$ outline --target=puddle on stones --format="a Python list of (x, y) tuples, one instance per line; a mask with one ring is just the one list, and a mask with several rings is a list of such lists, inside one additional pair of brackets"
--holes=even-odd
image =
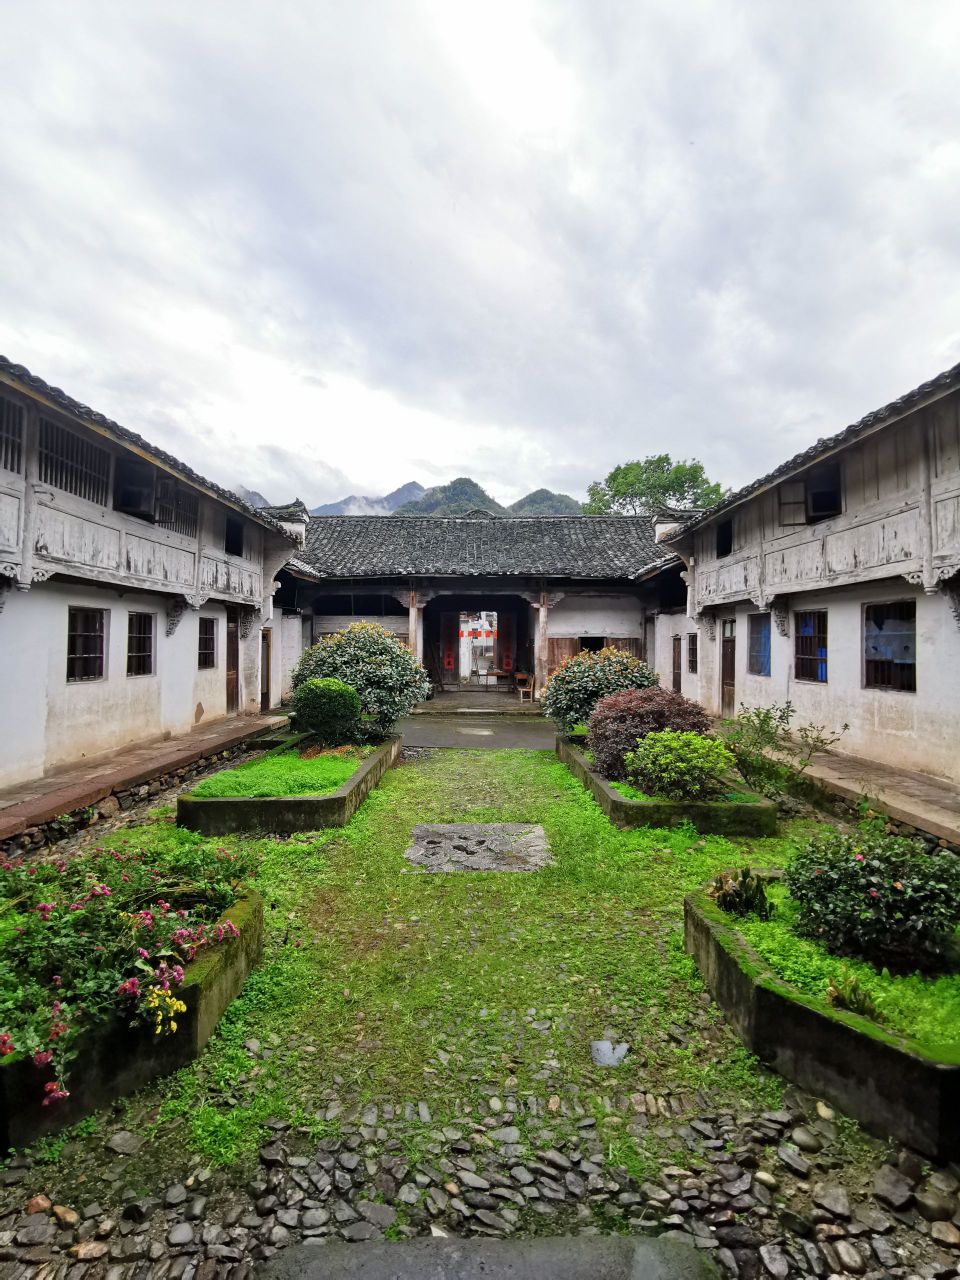
[(404, 858), (418, 871), (437, 872), (476, 871), (536, 871), (553, 862), (550, 847), (542, 826), (530, 824), (498, 823), (494, 824), (427, 824), (415, 826)]

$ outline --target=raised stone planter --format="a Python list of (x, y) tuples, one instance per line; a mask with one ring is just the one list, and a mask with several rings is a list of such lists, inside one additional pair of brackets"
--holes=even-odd
[(751, 837), (775, 835), (777, 819), (776, 807), (772, 802), (759, 796), (753, 802), (721, 801), (702, 801), (638, 800), (625, 797), (591, 767), (582, 750), (566, 737), (558, 735), (556, 745), (557, 756), (591, 792), (612, 823), (622, 828), (650, 827), (667, 828), (690, 822), (701, 833)]
[(685, 899), (685, 948), (694, 958), (707, 986), (748, 1049), (786, 1078), (837, 1105), (872, 1132), (894, 1138), (929, 1157), (944, 1160), (960, 1156), (960, 1062), (931, 1059), (920, 1046), (861, 1017), (805, 995), (774, 974), (703, 889)]
[(188, 1010), (177, 1018), (178, 1028), (175, 1034), (157, 1037), (150, 1028), (139, 1024), (131, 1027), (121, 1015), (100, 1026), (91, 1028), (80, 1040), (69, 1083), (70, 1096), (49, 1107), (42, 1106), (45, 1073), (28, 1060), (0, 1066), (0, 1150), (29, 1145), (45, 1134), (72, 1124), (97, 1109), (192, 1061), (208, 1041), (224, 1011), (238, 994), (263, 951), (264, 911), (262, 898), (253, 891), (225, 912), (220, 919), (233, 921), (241, 936), (200, 956), (185, 968), (185, 979), (177, 994)]
[(259, 831), (285, 834), (345, 825), (371, 790), (376, 786), (387, 769), (395, 763), (402, 747), (402, 738), (394, 735), (363, 761), (355, 773), (337, 790), (325, 796), (262, 797), (201, 797), (190, 795), (180, 797), (177, 806), (177, 824), (205, 835), (220, 835), (238, 832)]

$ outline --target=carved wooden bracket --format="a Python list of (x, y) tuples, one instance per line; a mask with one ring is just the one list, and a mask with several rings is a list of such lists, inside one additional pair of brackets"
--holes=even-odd
[(716, 639), (716, 626), (717, 620), (715, 615), (711, 614), (702, 614), (700, 620), (706, 631), (707, 637), (712, 644)]
[(19, 566), (9, 562), (0, 562), (0, 578), (6, 577), (15, 580), (19, 574)]
[(165, 633), (167, 637), (172, 636), (176, 631), (180, 621), (187, 608), (187, 600), (182, 596), (176, 596), (167, 603)]
[(778, 634), (785, 638), (789, 636), (790, 632), (789, 615), (789, 609), (786, 603), (778, 600), (773, 600), (771, 607), (771, 611)]
[(253, 629), (255, 622), (259, 620), (261, 616), (261, 611), (259, 608), (249, 607), (242, 610), (238, 624), (238, 634), (241, 639), (247, 639)]

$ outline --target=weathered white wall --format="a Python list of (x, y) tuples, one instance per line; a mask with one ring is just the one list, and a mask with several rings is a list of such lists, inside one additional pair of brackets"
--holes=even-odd
[(298, 614), (282, 614), (280, 618), (280, 670), (278, 682), (274, 686), (274, 702), (285, 700), (289, 697), (292, 671), (299, 659), (304, 647), (304, 633), (302, 617)]
[[(944, 593), (926, 594), (899, 578), (855, 587), (811, 592), (791, 597), (788, 636), (781, 636), (774, 620), (771, 624), (771, 675), (766, 677), (749, 674), (749, 613), (757, 611), (753, 605), (741, 605), (718, 612), (715, 641), (708, 640), (706, 624), (700, 627), (701, 702), (714, 714), (720, 714), (720, 636), (723, 617), (736, 617), (736, 705), (765, 706), (790, 700), (797, 709), (797, 722), (820, 724), (831, 730), (850, 724), (835, 750), (960, 781), (960, 730), (957, 712), (960, 707), (960, 630)], [(917, 692), (863, 688), (863, 606), (867, 603), (915, 599), (917, 624)], [(793, 610), (826, 609), (828, 616), (828, 681), (823, 684), (794, 678), (794, 627)]]
[(548, 615), (548, 636), (560, 638), (598, 636), (606, 638), (641, 637), (643, 633), (643, 609), (637, 597), (625, 595), (566, 595), (550, 609)]
[[(209, 603), (201, 612), (218, 620), (217, 669), (198, 671), (198, 612), (187, 609), (172, 636), (166, 636), (166, 599), (158, 595), (51, 582), (25, 592), (9, 591), (0, 621), (0, 635), (8, 665), (0, 700), (3, 719), (8, 728), (0, 740), (0, 786), (31, 779), (56, 766), (96, 757), (122, 746), (185, 732), (197, 723), (225, 716), (225, 612), (223, 607)], [(66, 681), (67, 621), (69, 606), (107, 610), (106, 675), (97, 681), (70, 682)], [(155, 613), (156, 657), (154, 675), (126, 676), (127, 621), (129, 612)]]
[(652, 655), (648, 643), (648, 658), (659, 676), (661, 687), (669, 689), (673, 688), (673, 636), (681, 635), (681, 694), (695, 701), (701, 701), (701, 676), (703, 660), (702, 642), (698, 637), (698, 650), (697, 673), (691, 673), (689, 669), (687, 636), (700, 633), (697, 623), (682, 612), (658, 614), (655, 623), (656, 632)]

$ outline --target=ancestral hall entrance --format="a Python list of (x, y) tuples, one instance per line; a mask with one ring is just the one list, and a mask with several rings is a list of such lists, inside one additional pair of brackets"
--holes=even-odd
[(533, 649), (529, 602), (512, 595), (458, 595), (436, 596), (425, 606), (423, 614), (423, 659), (435, 688), (443, 691), (468, 687), (495, 692), (514, 692), (517, 676), (533, 679)]

